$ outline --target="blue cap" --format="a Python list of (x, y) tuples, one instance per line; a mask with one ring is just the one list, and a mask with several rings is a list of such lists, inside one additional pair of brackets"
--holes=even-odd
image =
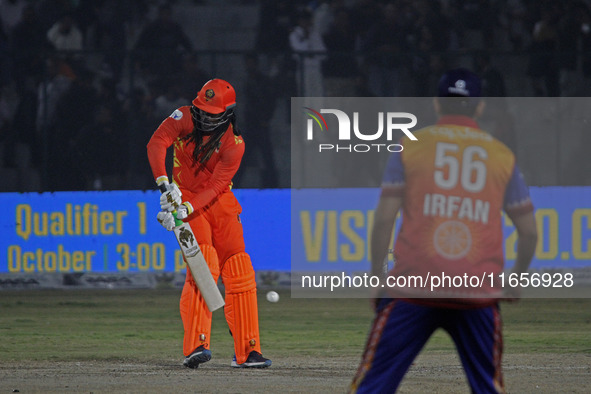
[(474, 73), (464, 68), (457, 68), (459, 69), (454, 69), (447, 72), (442, 76), (439, 82), (438, 89), (439, 97), (480, 97), (481, 93), (481, 79)]

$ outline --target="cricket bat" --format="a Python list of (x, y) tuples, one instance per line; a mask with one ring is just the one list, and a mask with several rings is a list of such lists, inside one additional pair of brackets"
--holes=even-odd
[[(175, 227), (173, 230), (180, 247), (185, 260), (196, 284), (209, 310), (212, 312), (224, 306), (225, 304), (224, 300), (204, 258), (193, 232), (189, 224), (177, 219), (177, 212), (174, 210), (173, 215), (175, 219)], [(164, 193), (167, 188), (162, 184), (159, 189)]]

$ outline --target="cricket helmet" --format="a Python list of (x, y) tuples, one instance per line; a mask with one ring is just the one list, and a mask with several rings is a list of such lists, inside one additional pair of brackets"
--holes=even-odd
[(231, 84), (221, 79), (212, 79), (204, 84), (204, 85), (198, 93), (196, 98), (192, 101), (191, 114), (197, 128), (206, 133), (212, 132), (218, 127), (227, 123), (233, 114), (236, 103), (236, 94), (234, 89)]

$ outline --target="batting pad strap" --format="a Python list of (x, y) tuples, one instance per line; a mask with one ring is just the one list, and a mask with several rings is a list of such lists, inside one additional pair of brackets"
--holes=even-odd
[(226, 294), (234, 294), (246, 292), (256, 289), (255, 273), (251, 263), (250, 256), (246, 253), (242, 252), (235, 255), (226, 260), (222, 274), (222, 279), (224, 283)]

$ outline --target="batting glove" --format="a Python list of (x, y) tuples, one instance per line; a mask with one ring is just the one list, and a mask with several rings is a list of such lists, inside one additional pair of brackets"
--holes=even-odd
[(160, 211), (157, 215), (157, 219), (158, 221), (166, 230), (171, 231), (174, 229), (175, 225), (175, 221), (173, 216), (171, 212), (165, 211)]
[(191, 203), (189, 202), (183, 202), (177, 209), (177, 218), (181, 220), (185, 219), (186, 218), (193, 213), (194, 210)]
[(160, 202), (161, 210), (171, 212), (178, 208), (182, 201), (182, 194), (178, 187), (175, 183), (170, 184), (166, 184), (167, 191), (161, 194), (160, 198)]

